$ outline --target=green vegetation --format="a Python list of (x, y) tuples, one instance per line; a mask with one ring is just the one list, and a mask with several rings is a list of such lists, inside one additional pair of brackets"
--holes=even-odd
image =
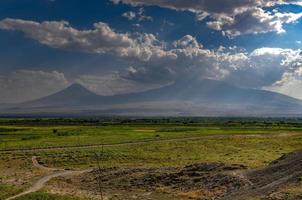
[(81, 198), (82, 199), (78, 198), (69, 196), (65, 196), (50, 194), (42, 192), (39, 192), (35, 193), (29, 194), (15, 199), (18, 200), (84, 200)]
[(90, 166), (95, 166), (96, 162), (95, 157), (95, 153), (99, 154), (102, 160), (103, 165), (110, 167), (119, 166), (119, 167), (134, 166), (155, 167), (170, 166), (182, 167), (186, 165), (198, 162), (219, 162), (243, 164), (249, 167), (258, 167), (263, 166), (276, 159), (282, 155), (301, 148), (302, 144), (302, 135), (300, 136), (289, 136), (270, 138), (257, 138), (241, 137), (200, 140), (182, 141), (166, 141), (154, 143), (103, 147), (73, 150), (60, 150), (36, 153), (34, 154), (39, 156), (41, 161), (47, 165), (65, 168), (71, 167), (74, 168), (86, 168)]
[(302, 123), (296, 120), (292, 122), (282, 121), (244, 121), (222, 120), (208, 122), (209, 121), (201, 122), (177, 122), (165, 123), (153, 121), (149, 122), (148, 120), (141, 122), (113, 122), (81, 121), (58, 121), (57, 124), (53, 120), (48, 121), (45, 119), (41, 121), (28, 120), (23, 120), (0, 121), (0, 146), (0, 150), (41, 148), (49, 147), (72, 146), (99, 144), (110, 144), (154, 140), (165, 139), (191, 137), (197, 137), (213, 135), (242, 135), (287, 133), (292, 132), (302, 133)]
[(15, 187), (11, 185), (7, 185), (2, 183), (1, 182), (0, 180), (0, 199), (4, 199), (14, 195), (20, 192), (22, 190), (20, 190)]
[[(80, 169), (95, 168), (97, 164), (96, 155), (100, 160), (103, 168), (134, 168), (183, 167), (192, 163), (218, 162), (242, 164), (250, 168), (262, 167), (284, 154), (300, 149), (302, 145), (302, 122), (296, 118), (292, 121), (286, 120), (241, 120), (230, 119), (195, 121), (182, 120), (177, 122), (172, 120), (168, 122), (158, 121), (154, 119), (142, 121), (112, 121), (108, 122), (95, 120), (76, 120), (42, 119), (38, 121), (31, 119), (6, 119), (0, 121), (0, 199), (4, 199), (20, 192), (44, 173), (32, 166), (31, 157), (37, 156), (40, 164), (50, 167), (69, 169)], [(79, 199), (68, 196), (51, 195), (45, 192), (38, 192), (21, 197), (16, 200), (50, 200), (54, 199), (65, 200), (72, 200)], [(42, 151), (22, 151), (22, 149), (32, 149), (40, 147), (57, 147), (90, 145), (92, 144), (113, 144), (113, 145), (78, 148), (53, 149)], [(21, 149), (21, 151), (8, 152), (13, 149)]]

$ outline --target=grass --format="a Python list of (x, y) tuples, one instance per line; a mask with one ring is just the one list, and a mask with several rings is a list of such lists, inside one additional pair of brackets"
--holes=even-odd
[(60, 195), (50, 194), (42, 192), (38, 192), (30, 194), (14, 199), (17, 200), (83, 200), (85, 199), (70, 196), (64, 195), (65, 196)]
[(260, 167), (265, 165), (281, 156), (281, 155), (301, 148), (302, 144), (302, 136), (290, 136), (286, 137), (264, 138), (242, 138), (214, 139), (187, 141), (174, 141), (143, 144), (87, 149), (55, 151), (37, 153), (43, 163), (53, 166), (65, 168), (71, 167), (78, 168), (86, 168), (90, 166), (95, 166), (95, 153), (99, 154), (102, 160), (103, 165), (124, 167), (129, 166), (135, 167), (139, 166), (148, 167), (158, 167), (169, 166), (182, 167), (189, 164), (199, 162), (219, 162), (243, 164), (251, 168)]
[[(290, 126), (286, 123), (281, 126), (270, 126), (258, 124), (246, 125), (219, 125), (204, 126), (200, 124), (182, 125), (184, 124), (152, 124), (146, 125), (136, 124), (114, 125), (92, 125), (88, 126), (74, 125), (45, 125), (41, 126), (13, 125), (2, 125), (0, 135), (0, 149), (9, 149), (66, 146), (93, 144), (106, 144), (152, 140), (157, 140), (179, 138), (208, 136), (213, 135), (227, 135), (232, 137), (182, 141), (163, 141), (154, 143), (104, 147), (103, 158), (104, 162), (108, 165), (143, 165), (154, 166), (158, 165), (165, 166), (181, 166), (193, 162), (218, 162), (220, 161), (245, 164), (250, 167), (257, 167), (265, 164), (285, 153), (298, 149), (302, 143), (302, 129), (298, 126)], [(93, 164), (95, 159), (95, 152), (101, 153), (101, 148), (87, 148), (89, 149), (67, 150), (42, 152), (33, 154), (40, 156), (45, 163), (62, 167), (86, 167)], [(267, 138), (247, 137), (240, 137), (245, 135), (264, 135), (271, 136)], [(290, 135), (282, 137), (273, 137), (278, 133), (297, 133), (294, 135)], [(25, 156), (24, 160), (28, 153), (19, 153), (19, 157)], [(232, 136), (241, 135), (237, 137)]]
[(5, 199), (18, 193), (21, 191), (20, 189), (14, 186), (10, 185), (4, 184), (0, 182), (1, 183), (0, 186), (0, 200)]
[[(21, 191), (42, 174), (31, 166), (31, 156), (38, 156), (39, 161), (46, 166), (62, 168), (87, 168), (96, 167), (95, 153), (99, 155), (102, 166), (107, 167), (180, 167), (194, 163), (213, 162), (218, 162), (242, 164), (250, 168), (262, 167), (284, 154), (300, 149), (302, 145), (302, 130), (300, 125), (284, 123), (266, 125), (262, 123), (250, 124), (201, 124), (129, 124), (92, 124), (88, 125), (78, 124), (27, 124), (21, 120), (16, 124), (0, 124), (0, 150), (45, 147), (68, 146), (91, 144), (106, 144), (165, 139), (222, 135), (226, 135), (231, 137), (221, 137), (180, 141), (161, 141), (138, 144), (131, 144), (116, 146), (109, 146), (81, 149), (72, 149), (10, 153), (0, 152), (0, 199), (4, 199)], [(38, 192), (16, 199), (20, 200), (50, 200), (54, 199), (65, 200), (79, 200), (73, 197), (53, 195), (43, 192)], [(247, 135), (254, 135), (251, 137), (243, 137)], [(256, 137), (264, 135), (268, 137)]]
[(272, 134), (286, 132), (302, 132), (301, 127), (260, 127), (256, 126), (250, 127), (241, 126), (237, 127), (209, 126), (205, 127), (201, 125), (171, 125), (167, 124), (165, 125), (118, 125), (96, 126), (82, 126), (78, 125), (60, 126), (0, 126), (0, 150), (9, 149), (23, 149), (45, 147), (67, 146), (96, 144), (105, 144), (151, 140), (190, 137), (196, 137), (210, 135), (235, 135), (258, 134)]

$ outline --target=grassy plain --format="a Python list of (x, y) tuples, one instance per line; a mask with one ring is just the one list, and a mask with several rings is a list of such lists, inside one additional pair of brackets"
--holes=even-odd
[(258, 122), (242, 123), (230, 121), (222, 124), (208, 123), (193, 123), (191, 124), (177, 123), (104, 123), (86, 124), (76, 123), (71, 125), (66, 122), (66, 124), (58, 125), (55, 123), (45, 124), (37, 122), (34, 124), (28, 125), (25, 120), (24, 123), (18, 123), (15, 125), (0, 125), (0, 150), (42, 148), (48, 147), (67, 146), (81, 145), (100, 144), (110, 144), (151, 140), (167, 139), (191, 137), (199, 137), (213, 135), (253, 135), (257, 134), (262, 135), (282, 133), (297, 133), (302, 132), (302, 125), (295, 123), (291, 124), (285, 123), (276, 123)]
[[(40, 162), (47, 166), (52, 167), (70, 169), (84, 169), (96, 167), (96, 154), (101, 161), (102, 167), (107, 168), (117, 167), (121, 168), (142, 167), (147, 168), (170, 167), (183, 167), (192, 163), (218, 162), (242, 164), (250, 168), (262, 167), (284, 154), (300, 149), (302, 145), (302, 123), (298, 122), (269, 121), (253, 121), (247, 122), (239, 121), (221, 121), (190, 123), (176, 122), (170, 123), (130, 123), (67, 123), (28, 123), (22, 120), (17, 123), (2, 122), (0, 128), (0, 200), (18, 193), (28, 187), (42, 172), (31, 166), (31, 156), (38, 156)], [(33, 199), (50, 200), (54, 199), (65, 200), (79, 199), (69, 196), (49, 194), (45, 191), (18, 198), (17, 200), (29, 200)], [(27, 152), (21, 149), (87, 145), (88, 144), (119, 144), (108, 146), (97, 146), (89, 148), (55, 149), (31, 151)], [(13, 149), (20, 149), (20, 151), (9, 152)], [(178, 138), (188, 138), (183, 140)]]

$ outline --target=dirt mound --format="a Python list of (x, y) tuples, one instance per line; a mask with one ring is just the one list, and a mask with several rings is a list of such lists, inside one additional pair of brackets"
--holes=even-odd
[(265, 196), (273, 191), (277, 191), (280, 188), (285, 186), (291, 183), (294, 183), (299, 181), (302, 174), (302, 151), (298, 151), (288, 154), (284, 155), (278, 159), (274, 161), (267, 166), (261, 169), (252, 170), (244, 173), (244, 176), (250, 181), (251, 185), (243, 190), (239, 193), (234, 193), (230, 195), (225, 199), (247, 199), (254, 196), (261, 196), (265, 199), (271, 199)]
[(133, 184), (136, 185), (155, 186), (160, 185), (169, 186), (173, 188), (178, 188), (184, 190), (188, 190), (193, 188), (197, 188), (204, 187), (209, 189), (213, 189), (217, 187), (222, 187), (230, 189), (239, 188), (237, 187), (245, 184), (241, 179), (236, 176), (225, 174), (226, 171), (242, 169), (245, 169), (245, 166), (239, 165), (228, 165), (221, 163), (208, 163), (204, 164), (196, 164), (185, 167), (179, 171), (174, 172), (158, 173), (148, 173), (142, 176), (137, 177), (133, 179)]
[[(211, 196), (223, 196), (231, 191), (235, 191), (249, 184), (246, 180), (231, 173), (233, 171), (246, 169), (244, 165), (216, 163), (199, 163), (197, 164), (189, 165), (181, 169), (175, 168), (170, 168), (148, 169), (143, 168), (125, 169), (120, 169), (114, 168), (105, 170), (101, 177), (103, 185), (111, 189), (126, 190), (131, 190), (142, 189), (146, 191), (154, 192), (161, 188), (165, 188), (166, 192), (173, 193), (173, 194), (186, 193), (193, 191), (203, 191), (203, 193), (211, 194)], [(98, 172), (96, 170), (84, 175), (81, 178), (81, 182), (89, 183), (86, 189), (92, 189), (97, 190), (97, 180)]]
[(182, 171), (181, 172), (185, 173), (189, 173), (194, 172), (192, 173), (199, 172), (205, 173), (212, 172), (216, 172), (238, 170), (246, 169), (246, 166), (242, 165), (234, 164), (214, 163), (200, 163), (202, 164), (196, 163), (198, 164), (194, 164), (184, 167)]
[(254, 185), (258, 187), (268, 187), (268, 186), (272, 187), (276, 187), (281, 184), (291, 181), (295, 180), (297, 178), (301, 175), (302, 175), (302, 151), (298, 151), (300, 152), (296, 152), (285, 155), (273, 162), (268, 166), (262, 169), (253, 171), (247, 173), (247, 176)]
[[(234, 200), (251, 199), (258, 196), (261, 199), (270, 200), (283, 198), (285, 194), (278, 189), (297, 182), (302, 178), (302, 151), (298, 151), (283, 156), (263, 168), (252, 170), (247, 169), (246, 166), (235, 164), (213, 163), (198, 163), (186, 166), (180, 169), (178, 168), (127, 168), (129, 169), (113, 168), (104, 170), (100, 176), (105, 190), (118, 191), (138, 191), (155, 192), (165, 190), (162, 192), (174, 195), (180, 195), (186, 198), (203, 199), (217, 199)], [(79, 177), (79, 183), (86, 183), (80, 184), (81, 189), (93, 191), (98, 191), (98, 172), (95, 170)]]

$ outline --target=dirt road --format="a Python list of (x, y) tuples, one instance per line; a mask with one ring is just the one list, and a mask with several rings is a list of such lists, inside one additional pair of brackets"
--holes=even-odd
[[(217, 196), (216, 199), (231, 200), (253, 199), (255, 197), (261, 197), (286, 186), (291, 183), (296, 183), (298, 179), (302, 176), (302, 150), (285, 155), (266, 166), (262, 168), (254, 169), (247, 169), (243, 166), (234, 164), (228, 165), (221, 163), (213, 163), (195, 164), (188, 166), (181, 170), (176, 169), (172, 170), (168, 167), (164, 173), (160, 173), (161, 171), (147, 169), (146, 171), (141, 171), (144, 169), (112, 169), (113, 171), (105, 175), (104, 182), (115, 187), (123, 186), (123, 182), (128, 187), (133, 186), (133, 189), (145, 186), (150, 189), (153, 185), (156, 188), (159, 183), (174, 188), (184, 188), (188, 187), (197, 188), (207, 188), (211, 190), (214, 187), (228, 188), (223, 196)], [(85, 181), (89, 189), (94, 186), (95, 176), (95, 170), (91, 169), (80, 171), (72, 171), (45, 167), (38, 162), (36, 157), (32, 157), (32, 161), (33, 165), (48, 174), (42, 177), (33, 184), (30, 188), (23, 192), (5, 200), (11, 200), (24, 195), (40, 190), (52, 179), (57, 177), (76, 176), (73, 178), (79, 178), (80, 182)], [(230, 170), (228, 173), (224, 170)], [(185, 176), (185, 179), (180, 177)]]
[(38, 180), (29, 188), (25, 191), (21, 193), (6, 199), (7, 200), (12, 200), (30, 193), (36, 192), (43, 188), (46, 184), (48, 182), (52, 179), (58, 177), (75, 176), (91, 171), (88, 169), (89, 170), (77, 171), (65, 170), (61, 169), (49, 168), (42, 165), (38, 162), (35, 156), (33, 157), (32, 158), (32, 162), (34, 166), (40, 169), (45, 171), (52, 172), (51, 174), (46, 175), (42, 177)]

